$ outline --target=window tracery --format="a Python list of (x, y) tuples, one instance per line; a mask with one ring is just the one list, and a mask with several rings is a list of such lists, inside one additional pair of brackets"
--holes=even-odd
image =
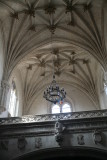
[(66, 102), (62, 104), (56, 104), (52, 105), (51, 113), (53, 114), (60, 113), (67, 113), (72, 111), (72, 108), (70, 104)]

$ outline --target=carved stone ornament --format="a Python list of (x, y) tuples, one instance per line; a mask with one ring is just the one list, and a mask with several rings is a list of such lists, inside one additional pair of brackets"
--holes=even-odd
[(52, 34), (54, 34), (56, 29), (56, 25), (52, 24), (54, 25), (51, 25), (47, 26), (49, 30)]
[(58, 144), (59, 144), (60, 146), (63, 141), (63, 135), (61, 133), (57, 133), (56, 135), (55, 133), (55, 139)]
[(65, 129), (65, 128), (62, 123), (61, 123), (59, 119), (58, 120), (55, 124), (55, 137), (56, 143), (57, 141), (59, 145), (62, 143), (63, 139), (63, 134), (62, 134)]
[(8, 150), (8, 145), (9, 141), (7, 140), (0, 140), (0, 150)]
[(79, 145), (84, 145), (85, 144), (84, 141), (84, 136), (83, 135), (79, 135), (78, 134), (77, 139)]
[(19, 16), (17, 12), (13, 13), (10, 13), (10, 17), (14, 18), (15, 19), (19, 20)]
[(52, 15), (50, 14), (55, 14), (55, 12), (56, 8), (50, 4), (45, 8), (45, 14), (47, 14)]
[(25, 149), (27, 142), (25, 138), (25, 137), (22, 136), (18, 138), (18, 147), (20, 150)]
[(102, 141), (102, 135), (100, 131), (96, 131), (96, 129), (93, 134), (93, 139), (95, 144), (101, 143)]
[(6, 124), (4, 125), (12, 124), (27, 123), (37, 122), (41, 122), (54, 121), (58, 119), (65, 120), (70, 119), (68, 120), (75, 119), (87, 118), (96, 118), (96, 116), (104, 118), (106, 115), (107, 117), (107, 108), (106, 110), (102, 110), (98, 111), (100, 110), (97, 111), (97, 110), (93, 112), (94, 111), (90, 111), (86, 112), (87, 111), (81, 112), (65, 113), (61, 114), (57, 114), (47, 115), (48, 114), (42, 115), (28, 115), (20, 117), (14, 117), (14, 119), (12, 118), (0, 118), (0, 124), (2, 125)]
[(39, 148), (38, 149), (42, 147), (42, 139), (40, 138), (36, 138), (35, 141), (35, 148)]

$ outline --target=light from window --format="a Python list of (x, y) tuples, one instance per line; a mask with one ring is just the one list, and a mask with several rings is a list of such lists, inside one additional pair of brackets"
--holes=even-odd
[(60, 106), (56, 104), (52, 106), (52, 114), (59, 113), (60, 113)]
[(71, 112), (71, 108), (69, 104), (65, 103), (62, 107), (62, 113), (64, 113)]
[(16, 98), (15, 90), (11, 90), (10, 100), (9, 107), (9, 111), (12, 117), (14, 116), (15, 112), (16, 101), (17, 97)]
[(52, 108), (52, 114), (60, 113), (64, 113), (71, 112), (71, 106), (67, 103), (62, 104), (64, 105), (57, 104), (53, 105)]
[(105, 83), (104, 84), (104, 89), (107, 96), (107, 82)]
[(18, 102), (17, 95), (16, 86), (14, 81), (12, 81), (12, 85), (10, 95), (9, 109), (10, 110), (8, 110), (11, 116), (12, 117), (17, 116), (18, 112)]

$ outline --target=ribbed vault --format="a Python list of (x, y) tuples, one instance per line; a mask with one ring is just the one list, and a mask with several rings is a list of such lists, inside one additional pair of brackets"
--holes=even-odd
[[(98, 90), (96, 84), (97, 80), (96, 79), (98, 67), (98, 62), (89, 55), (83, 52), (71, 50), (73, 49), (68, 46), (69, 47), (61, 47), (61, 49), (57, 48), (54, 47), (53, 52), (51, 52), (51, 48), (49, 49), (45, 49), (48, 47), (44, 46), (46, 47), (42, 49), (38, 52), (34, 53), (23, 59), (17, 67), (20, 73), (23, 85), (24, 95), (25, 108), (29, 110), (33, 102), (37, 97), (46, 87), (50, 82), (52, 79), (53, 71), (53, 67), (57, 80), (58, 84), (68, 84), (69, 86), (73, 86), (80, 90), (89, 96), (90, 99), (92, 100), (96, 107), (99, 107), (98, 93), (97, 92)], [(55, 46), (55, 43), (51, 45)]]
[[(54, 63), (55, 72), (57, 79), (60, 83), (68, 83), (74, 86), (82, 91), (89, 96), (96, 106), (99, 106), (98, 93), (96, 83), (96, 77), (98, 66), (101, 65), (107, 72), (107, 56), (105, 39), (106, 35), (105, 30), (105, 8), (106, 2), (98, 0), (93, 1), (83, 0), (16, 0), (0, 0), (0, 15), (1, 29), (3, 41), (4, 54), (5, 58), (4, 71), (3, 79), (8, 80), (11, 75), (13, 70), (17, 67), (22, 78), (23, 88), (24, 93), (25, 105), (29, 109), (33, 101), (37, 95), (38, 91), (40, 92), (50, 81), (53, 73), (53, 65)], [(51, 47), (53, 48), (53, 52), (51, 52)], [(52, 37), (52, 44), (51, 41), (51, 35)]]

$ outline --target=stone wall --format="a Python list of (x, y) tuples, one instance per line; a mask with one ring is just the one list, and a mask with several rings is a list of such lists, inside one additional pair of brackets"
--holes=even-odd
[(4, 158), (1, 159), (13, 159), (27, 154), (35, 151), (36, 152), (48, 149), (60, 148), (73, 147), (88, 148), (86, 147), (97, 149), (103, 150), (103, 151), (107, 152), (107, 110), (103, 110), (101, 111), (95, 111), (79, 112), (75, 112), (63, 114), (46, 115), (28, 116), (12, 118), (4, 118), (0, 119), (0, 156)]

